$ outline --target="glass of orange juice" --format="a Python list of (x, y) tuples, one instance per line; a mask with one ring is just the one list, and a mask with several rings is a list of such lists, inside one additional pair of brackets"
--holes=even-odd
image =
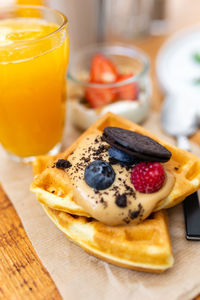
[(69, 47), (68, 34), (68, 22), (65, 16), (61, 13), (52, 9), (40, 6), (27, 6), (17, 5), (7, 8), (1, 9), (0, 14), (0, 141), (2, 145), (15, 160), (29, 161), (38, 155), (58, 152), (60, 146), (65, 120), (66, 88), (66, 70), (68, 63), (68, 51)]

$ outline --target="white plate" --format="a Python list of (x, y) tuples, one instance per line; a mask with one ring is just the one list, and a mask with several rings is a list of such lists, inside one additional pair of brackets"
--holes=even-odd
[(200, 63), (195, 62), (193, 57), (194, 53), (200, 53), (200, 23), (198, 25), (182, 30), (173, 35), (161, 48), (158, 55), (157, 59), (156, 68), (158, 80), (162, 89), (167, 93), (184, 93), (184, 91), (190, 91), (194, 94), (198, 93), (200, 96), (200, 84), (194, 84), (195, 78), (200, 78)]

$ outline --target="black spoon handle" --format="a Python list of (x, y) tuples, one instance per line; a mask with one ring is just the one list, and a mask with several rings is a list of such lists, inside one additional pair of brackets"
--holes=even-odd
[(189, 240), (199, 240), (200, 242), (200, 189), (199, 191), (192, 194), (185, 199), (183, 203), (184, 212), (186, 229), (186, 238)]

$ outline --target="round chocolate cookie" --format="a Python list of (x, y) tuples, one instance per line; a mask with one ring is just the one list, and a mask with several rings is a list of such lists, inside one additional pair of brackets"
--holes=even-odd
[(112, 146), (142, 160), (162, 162), (165, 162), (169, 160), (171, 156), (171, 152), (163, 146), (154, 140), (147, 136), (138, 133), (133, 131), (127, 130), (117, 127), (106, 127), (103, 132), (102, 139)]

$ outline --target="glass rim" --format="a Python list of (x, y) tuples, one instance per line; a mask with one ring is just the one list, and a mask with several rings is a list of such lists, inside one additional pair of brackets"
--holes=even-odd
[[(29, 5), (18, 4), (14, 5), (10, 5), (4, 6), (1, 8), (1, 13), (5, 11), (10, 11), (21, 8), (28, 9), (38, 9), (44, 11), (49, 11), (54, 12), (58, 15), (60, 15), (63, 19), (63, 21), (61, 25), (57, 25), (60, 26), (54, 31), (44, 36), (32, 40), (18, 41), (13, 43), (9, 45), (6, 45), (0, 46), (0, 50), (1, 48), (5, 48), (15, 46), (27, 45), (39, 42), (46, 39), (63, 30), (63, 28), (67, 27), (68, 25), (68, 20), (66, 16), (61, 12), (59, 10), (47, 7), (40, 5)], [(9, 18), (4, 18), (7, 19)]]
[[(99, 47), (112, 48), (119, 49), (123, 50), (124, 49), (133, 51), (141, 60), (143, 64), (143, 68), (142, 69), (138, 74), (134, 75), (127, 79), (125, 79), (119, 82), (107, 83), (92, 83), (81, 80), (78, 79), (73, 76), (70, 71), (70, 67), (69, 65), (68, 77), (72, 82), (80, 85), (83, 86), (94, 88), (113, 88), (118, 87), (135, 82), (136, 82), (148, 72), (149, 70), (150, 65), (148, 56), (141, 50), (138, 48), (134, 46), (127, 45), (119, 43), (99, 43), (95, 44), (92, 44), (88, 46), (83, 48), (79, 51), (78, 51), (76, 55), (78, 56), (79, 55), (85, 51), (86, 52), (94, 47), (98, 48)], [(98, 52), (101, 53), (101, 51)]]

